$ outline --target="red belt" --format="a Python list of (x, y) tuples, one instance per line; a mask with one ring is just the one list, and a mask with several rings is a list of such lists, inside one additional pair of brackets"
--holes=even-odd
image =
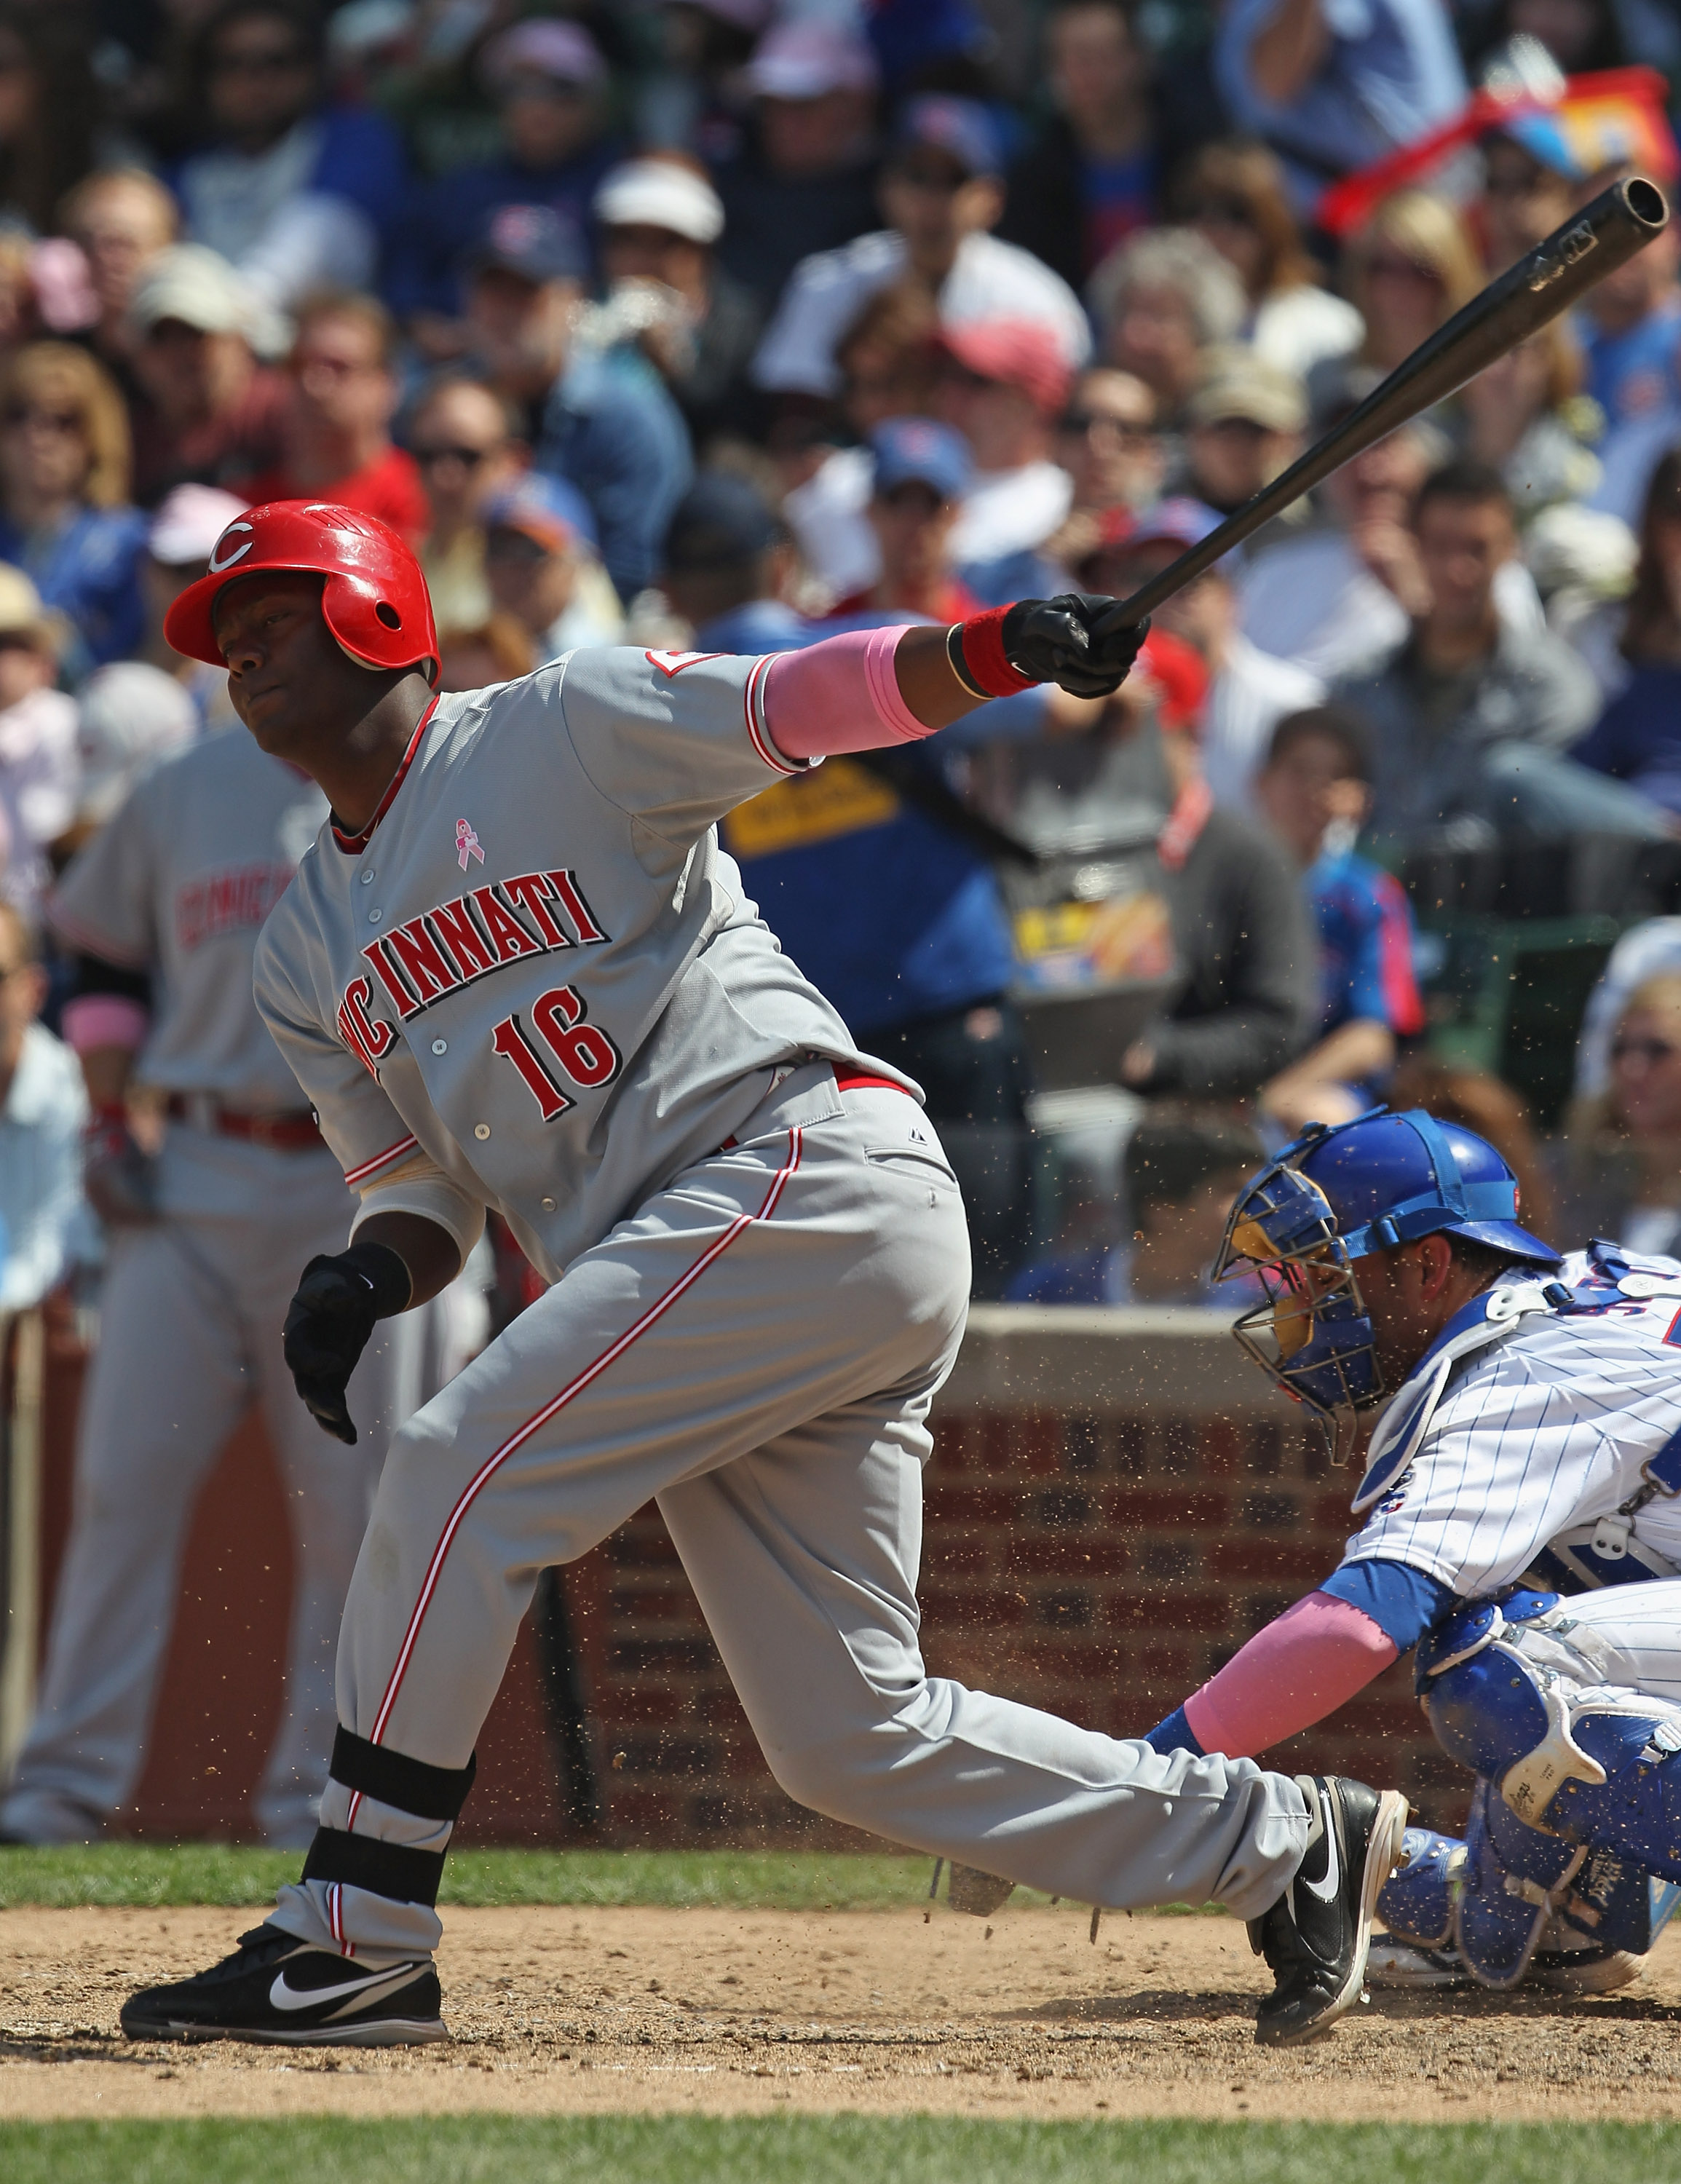
[[(840, 1074), (838, 1071), (835, 1075), (836, 1089), (842, 1092), (856, 1089), (884, 1089), (909, 1096), (901, 1083), (878, 1075), (862, 1073)], [(718, 1150), (721, 1152), (734, 1149), (740, 1141), (733, 1134), (723, 1140)]]
[(220, 1135), (283, 1151), (300, 1151), (320, 1148), (325, 1143), (313, 1114), (307, 1112), (273, 1114), (255, 1113), (223, 1106), (213, 1095), (196, 1095), (176, 1093), (169, 1096), (166, 1112), (173, 1118)]
[(871, 1074), (849, 1074), (843, 1076), (838, 1072), (836, 1076), (837, 1089), (843, 1092), (856, 1089), (877, 1089), (905, 1094), (905, 1087), (898, 1081)]

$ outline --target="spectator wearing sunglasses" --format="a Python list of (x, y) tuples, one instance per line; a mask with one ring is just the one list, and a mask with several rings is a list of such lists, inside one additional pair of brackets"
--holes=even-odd
[(474, 243), (497, 210), (506, 205), (543, 205), (580, 235), (585, 231), (593, 194), (617, 153), (607, 133), (609, 81), (606, 61), (587, 31), (576, 23), (543, 18), (520, 22), (489, 41), (478, 65), (481, 81), (495, 103), (503, 143), (499, 157), (446, 172), (418, 195), (394, 266), (389, 298), (426, 354), (438, 359), (460, 354), (466, 301), (461, 271)]
[(615, 592), (597, 559), (590, 511), (580, 495), (563, 480), (532, 471), (502, 488), (484, 507), (486, 577), (494, 610), (520, 626), (532, 644), (542, 663), (578, 647), (617, 644), (623, 637), (623, 618)]
[(389, 427), (400, 396), (394, 362), (396, 326), (384, 307), (371, 297), (349, 292), (317, 297), (302, 307), (288, 365), (289, 400), (283, 428), (283, 454), (278, 465), (252, 478), (247, 489), (253, 504), (298, 498), (333, 502), (372, 515), (414, 541), (428, 527), (429, 510), (415, 457), (393, 444)]
[(1461, 220), (1453, 207), (1428, 192), (1400, 191), (1383, 203), (1347, 251), (1343, 285), (1365, 323), (1360, 359), (1385, 373), (1391, 371), (1482, 288), (1483, 274)]
[(1226, 142), (1207, 145), (1194, 158), (1183, 181), (1182, 217), (1229, 262), (1243, 285), (1250, 311), (1239, 336), (1264, 363), (1300, 378), (1327, 358), (1345, 354), (1359, 348), (1365, 330), (1359, 312), (1344, 298), (1330, 294), (1321, 286), (1289, 200), (1283, 169), (1275, 155), (1261, 144)]
[(144, 635), (144, 610), (138, 576), (148, 522), (129, 502), (130, 443), (121, 401), (108, 375), (86, 351), (62, 342), (38, 342), (13, 352), (0, 363), (0, 558), (26, 571), (47, 605), (64, 615), (71, 628), (64, 665), (72, 682), (81, 682), (93, 667), (134, 653)]
[(369, 108), (326, 103), (322, 19), (307, 0), (225, 0), (205, 21), (195, 43), (192, 119), (211, 141), (184, 159), (173, 177), (189, 238), (216, 250), (281, 309), (322, 287), (365, 287), (373, 285), (404, 208), (409, 181), (400, 142), (385, 118)]
[(806, 259), (795, 270), (754, 361), (751, 376), (758, 385), (772, 392), (836, 396), (843, 387), (837, 346), (871, 296), (910, 274), (936, 299), (946, 326), (999, 320), (1037, 322), (1045, 329), (1066, 368), (1083, 365), (1091, 347), (1088, 327), (1077, 298), (1061, 278), (1031, 254), (991, 234), (1003, 210), (1002, 148), (991, 115), (970, 99), (931, 94), (909, 102), (882, 171), (878, 197), (888, 227)]
[(464, 375), (443, 377), (424, 392), (409, 417), (408, 440), (428, 503), (429, 525), (419, 553), (440, 628), (473, 630), (482, 627), (493, 610), (484, 567), (483, 511), (488, 502), (518, 477), (525, 465), (526, 451), (515, 432), (514, 421), (503, 398), (484, 382)]
[(1578, 1102), (1571, 1120), (1567, 1179), (1572, 1193), (1565, 1233), (1610, 1236), (1635, 1252), (1673, 1255), (1681, 1243), (1681, 971), (1672, 967), (1645, 978), (1628, 994), (1611, 1034), (1606, 1082), (1600, 1094)]
[(1102, 366), (1082, 374), (1057, 428), (1055, 454), (1072, 482), (1072, 504), (1062, 526), (1044, 543), (1044, 554), (1070, 570), (1095, 550), (1111, 511), (1133, 515), (1147, 511), (1161, 495), (1167, 465), (1167, 448), (1155, 425), (1156, 399), (1150, 388), (1132, 374)]

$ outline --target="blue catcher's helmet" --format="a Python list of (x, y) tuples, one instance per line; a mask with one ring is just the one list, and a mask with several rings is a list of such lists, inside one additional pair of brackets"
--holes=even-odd
[(1267, 1300), (1238, 1318), (1233, 1330), (1240, 1344), (1284, 1390), (1315, 1412), (1331, 1437), (1333, 1455), (1357, 1415), (1388, 1394), (1377, 1358), (1373, 1331), (1354, 1271), (1355, 1261), (1434, 1233), (1461, 1236), (1540, 1270), (1558, 1267), (1560, 1256), (1517, 1223), (1517, 1178), (1495, 1148), (1470, 1131), (1417, 1110), (1396, 1114), (1379, 1107), (1344, 1126), (1311, 1125), (1248, 1185), (1233, 1205), (1214, 1272), (1216, 1280), (1246, 1267), (1259, 1273)]

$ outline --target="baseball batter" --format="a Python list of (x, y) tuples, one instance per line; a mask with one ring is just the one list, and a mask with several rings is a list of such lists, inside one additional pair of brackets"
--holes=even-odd
[(1247, 1919), (1277, 1978), (1258, 2036), (1288, 2043), (1322, 2031), (1359, 1993), (1369, 1906), (1400, 1846), (1405, 1801), (1333, 1778), (1278, 1778), (1246, 1762), (1157, 1753), (927, 1675), (914, 1600), (928, 1411), (963, 1330), (970, 1267), (960, 1194), (911, 1085), (857, 1052), (843, 1022), (776, 947), (716, 843), (719, 816), (826, 752), (921, 738), (994, 695), (1049, 678), (1090, 695), (1119, 686), (1143, 632), (1094, 635), (1101, 601), (1026, 602), (954, 627), (863, 632), (770, 659), (588, 650), (476, 694), (434, 697), (435, 633), (419, 567), (393, 533), (345, 510), (292, 502), (248, 511), (170, 615), (171, 642), (227, 664), (234, 705), (260, 747), (314, 773), (333, 812), (260, 940), (260, 1008), (362, 1201), (350, 1249), (308, 1268), (287, 1323), (287, 1351), (302, 1391), (330, 1432), (350, 1431), (345, 1378), (373, 1328), (451, 1278), (493, 1205), (553, 1286), (394, 1438), (345, 1607), (332, 1774), (301, 1880), (233, 1956), (194, 1980), (136, 1995), (122, 2014), (130, 2035), (372, 2043), (441, 2036), (435, 1903), (449, 1836), (473, 1777), (473, 1747), (540, 1569), (579, 1556), (654, 1496), (774, 1774), (803, 1802), (891, 1838), (1109, 1906), (1216, 1897)]
[(1238, 1337), (1276, 1380), (1346, 1439), (1359, 1412), (1388, 1398), (1352, 1507), (1359, 1525), (1336, 1572), (1255, 1638), (1150, 1736), (1157, 1749), (1255, 1753), (1322, 1718), (1416, 1644), (1417, 1685), (1437, 1741), (1478, 1775), (1467, 1842), (1410, 1830), (1405, 1867), (1383, 1891), (1385, 1977), (1395, 1984), (1511, 1986), (1527, 1976), (1568, 1990), (1598, 1991), (1626, 1982), (1681, 1894), (1681, 1264), (1597, 1242), (1565, 1259), (1518, 1225), (1512, 1173), (1484, 1140), (1423, 1113), (1377, 1112), (1336, 1129), (1315, 1125), (1249, 1186), (1233, 1207), (1221, 1266), (1257, 1268), (1272, 1300), (1238, 1322)]
[[(131, 1801), (173, 1615), (178, 1569), (196, 1496), (237, 1417), (253, 1396), (261, 1405), (293, 1518), (295, 1571), (282, 1718), (254, 1802), (268, 1838), (290, 1846), (309, 1841), (333, 1733), (332, 1648), (339, 1613), (391, 1430), (438, 1385), (436, 1312), (385, 1329), (358, 1368), (354, 1395), (366, 1432), (353, 1453), (326, 1444), (291, 1383), (276, 1337), (303, 1261), (342, 1247), (357, 1205), (253, 1001), (252, 964), (259, 930), (323, 821), (326, 802), (315, 783), (233, 727), (186, 748), (153, 769), (69, 867), (49, 913), (79, 956), (79, 992), (64, 1014), (99, 1111), (89, 1145), (88, 1191), (107, 1221), (110, 1250), (99, 1340), (81, 1417), (74, 1524), (54, 1611), (40, 1705), (0, 1817), (5, 1834), (36, 1843), (86, 1840)], [(159, 1157), (149, 1161), (128, 1136), (124, 1103), (131, 1074), (166, 1099), (169, 1118)]]

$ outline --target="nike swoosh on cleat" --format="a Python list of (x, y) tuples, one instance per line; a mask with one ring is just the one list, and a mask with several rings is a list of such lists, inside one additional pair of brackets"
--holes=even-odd
[(406, 1975), (420, 1968), (412, 1964), (393, 1968), (387, 1967), (365, 1974), (357, 1979), (335, 1986), (302, 1992), (291, 1989), (287, 1982), (284, 1970), (277, 1973), (268, 1996), (271, 2006), (282, 2012), (293, 2012), (355, 1995), (391, 1981), (394, 1971)]
[(1322, 1881), (1316, 1881), (1304, 1875), (1300, 1875), (1303, 1886), (1317, 1898), (1328, 1903), (1334, 1901), (1340, 1885), (1340, 1865), (1334, 1819), (1328, 1797), (1325, 1802), (1324, 1819), (1328, 1851), (1328, 1864), (1326, 1875)]

